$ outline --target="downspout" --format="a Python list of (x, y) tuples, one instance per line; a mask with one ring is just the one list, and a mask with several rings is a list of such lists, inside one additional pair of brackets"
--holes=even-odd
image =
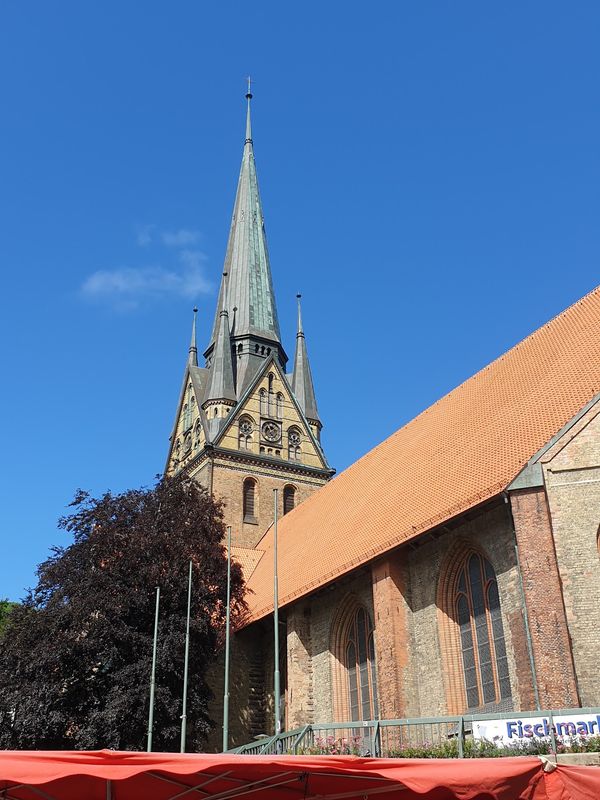
[(532, 677), (536, 710), (541, 710), (536, 669), (535, 664), (530, 626), (522, 573), (516, 532), (510, 499), (508, 492), (503, 492), (504, 502), (507, 504), (511, 527), (514, 539), (514, 548), (519, 579), (519, 584), (522, 604), (523, 608), (527, 647), (528, 655)]

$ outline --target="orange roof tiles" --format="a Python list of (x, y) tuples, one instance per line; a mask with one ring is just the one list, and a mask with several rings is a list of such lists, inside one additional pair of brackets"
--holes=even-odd
[[(279, 604), (284, 605), (379, 555), (503, 491), (533, 455), (557, 433), (600, 389), (600, 286), (413, 419), (296, 508), (279, 522)], [(271, 528), (257, 546), (265, 552), (248, 580), (250, 619), (256, 620), (272, 611), (272, 557), (273, 537)]]
[(240, 564), (245, 580), (247, 581), (253, 572), (262, 555), (262, 551), (253, 549), (236, 546), (232, 546), (231, 552), (232, 554), (232, 559), (236, 561)]

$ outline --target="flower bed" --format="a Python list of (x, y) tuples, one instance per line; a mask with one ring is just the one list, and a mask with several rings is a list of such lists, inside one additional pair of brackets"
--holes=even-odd
[[(529, 742), (521, 742), (503, 746), (491, 741), (466, 738), (463, 744), (463, 758), (495, 758), (511, 756), (525, 756), (551, 754), (553, 744), (547, 739), (532, 738)], [(373, 755), (367, 750), (371, 743), (360, 736), (339, 738), (330, 736), (316, 738), (313, 745), (299, 748), (298, 754), (317, 755), (349, 755), (366, 756)], [(382, 752), (380, 757), (407, 758), (459, 758), (459, 742), (455, 737), (439, 743), (425, 742), (418, 744), (409, 744)], [(556, 753), (583, 753), (600, 752), (600, 736), (577, 736), (565, 740), (557, 739)]]

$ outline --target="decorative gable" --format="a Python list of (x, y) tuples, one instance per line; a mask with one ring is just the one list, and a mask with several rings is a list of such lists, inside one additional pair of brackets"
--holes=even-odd
[(195, 456), (199, 453), (206, 443), (206, 436), (200, 407), (199, 388), (188, 368), (183, 386), (176, 420), (171, 439), (171, 443), (166, 470), (167, 474), (172, 475), (176, 473), (183, 467)]
[(311, 427), (302, 413), (292, 392), (288, 380), (276, 361), (272, 357), (267, 362), (238, 404), (215, 443), (222, 448), (235, 451), (241, 451), (258, 456), (266, 456), (317, 469), (329, 469)]

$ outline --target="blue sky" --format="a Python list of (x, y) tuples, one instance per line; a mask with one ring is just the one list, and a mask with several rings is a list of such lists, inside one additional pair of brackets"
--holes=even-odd
[(51, 545), (68, 542), (55, 525), (78, 486), (95, 493), (149, 484), (163, 466), (188, 343), (192, 306), (199, 305), (199, 347), (205, 347), (214, 309), (243, 144), (245, 74), (254, 75), (253, 133), (280, 318), (286, 346), (293, 353), (295, 293), (302, 290), (305, 327), (329, 459), (339, 471), (409, 419), (599, 283), (600, 240), (599, 75), (600, 4), (593, 2), (403, 2), (203, 3), (192, 0), (174, 2), (5, 0), (0, 9), (0, 75), (3, 121), (0, 130), (0, 260), (3, 278), (1, 326), (3, 390), (0, 394), (4, 474), (2, 478), (0, 596), (21, 597)]

